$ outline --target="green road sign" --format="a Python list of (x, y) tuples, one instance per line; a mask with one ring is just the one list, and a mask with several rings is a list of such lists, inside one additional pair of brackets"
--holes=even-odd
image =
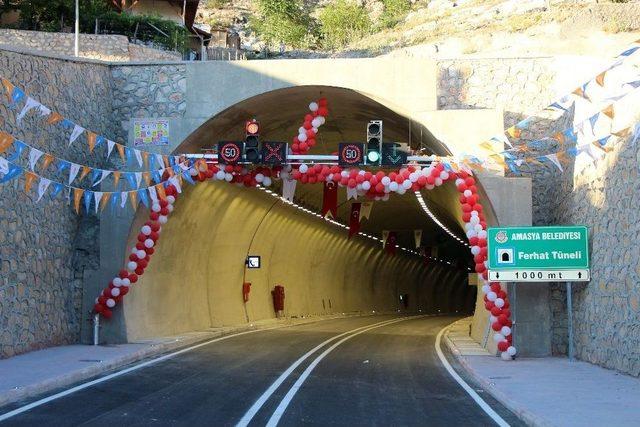
[(488, 228), (488, 242), (489, 280), (518, 281), (586, 281), (590, 280), (588, 245), (588, 232), (586, 226), (559, 226), (555, 227), (504, 227)]

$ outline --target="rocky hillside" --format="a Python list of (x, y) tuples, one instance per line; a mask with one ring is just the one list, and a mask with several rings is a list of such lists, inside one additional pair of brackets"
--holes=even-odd
[[(640, 2), (618, 0), (411, 0), (410, 8), (392, 25), (380, 25), (385, 5), (384, 0), (352, 0), (365, 9), (371, 22), (371, 28), (364, 36), (356, 38), (339, 49), (327, 50), (319, 43), (304, 50), (285, 49), (285, 54), (275, 53), (271, 55), (287, 57), (364, 56), (388, 54), (416, 55), (430, 57), (464, 56), (576, 54), (608, 54), (622, 45), (640, 37)], [(262, 52), (265, 42), (250, 30), (248, 23), (257, 16), (255, 0), (202, 0), (197, 20), (213, 26), (231, 27), (241, 35), (245, 49)], [(338, 0), (307, 0), (304, 7), (315, 18), (319, 9)], [(277, 46), (271, 46), (272, 50), (278, 50)]]

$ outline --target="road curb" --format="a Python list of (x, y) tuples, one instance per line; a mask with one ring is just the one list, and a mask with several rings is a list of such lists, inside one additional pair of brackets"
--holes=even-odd
[[(545, 419), (529, 410), (503, 392), (499, 390), (486, 378), (478, 373), (465, 359), (459, 352), (448, 336), (451, 328), (457, 321), (447, 327), (443, 335), (444, 341), (451, 354), (455, 357), (458, 362), (472, 378), (482, 386), (488, 393), (516, 415), (521, 420), (526, 424), (530, 426), (543, 427), (553, 427), (554, 425), (550, 423)], [(484, 357), (482, 356), (473, 356), (476, 357)]]
[(378, 315), (398, 314), (394, 312), (383, 312), (381, 313), (354, 313), (342, 315), (320, 316), (301, 318), (276, 319), (263, 322), (255, 322), (250, 325), (243, 325), (215, 331), (199, 331), (197, 336), (184, 335), (165, 342), (153, 343), (147, 347), (127, 355), (108, 360), (97, 365), (79, 369), (75, 371), (32, 384), (13, 389), (0, 394), (0, 408), (30, 398), (56, 390), (63, 387), (99, 376), (108, 372), (145, 359), (155, 357), (213, 339), (231, 334), (253, 330), (275, 329), (327, 320), (354, 317), (362, 317)]

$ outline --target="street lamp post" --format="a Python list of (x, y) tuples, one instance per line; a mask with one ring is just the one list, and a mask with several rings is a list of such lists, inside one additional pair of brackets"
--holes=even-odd
[(74, 47), (74, 56), (77, 57), (79, 56), (79, 0), (75, 0), (75, 26)]

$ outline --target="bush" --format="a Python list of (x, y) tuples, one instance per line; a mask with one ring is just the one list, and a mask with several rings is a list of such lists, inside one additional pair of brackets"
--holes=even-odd
[(258, 0), (258, 16), (250, 20), (250, 28), (256, 32), (269, 45), (278, 45), (283, 42), (288, 46), (296, 48), (309, 46), (314, 39), (316, 26), (314, 22), (300, 0)]
[(384, 7), (384, 11), (381, 17), (381, 24), (385, 27), (391, 27), (397, 24), (406, 14), (410, 8), (410, 4), (409, 0), (383, 0)]
[(118, 13), (114, 11), (110, 11), (98, 17), (101, 32), (105, 33), (126, 35), (130, 40), (135, 39), (171, 50), (184, 51), (187, 47), (189, 35), (188, 30), (182, 25), (170, 20), (164, 19), (158, 16), (142, 15), (135, 15), (128, 13)]
[(365, 9), (347, 0), (337, 0), (336, 2), (326, 7), (321, 10), (319, 16), (321, 32), (326, 47), (331, 48), (338, 48), (343, 47), (361, 37), (369, 33), (371, 29), (371, 22)]

